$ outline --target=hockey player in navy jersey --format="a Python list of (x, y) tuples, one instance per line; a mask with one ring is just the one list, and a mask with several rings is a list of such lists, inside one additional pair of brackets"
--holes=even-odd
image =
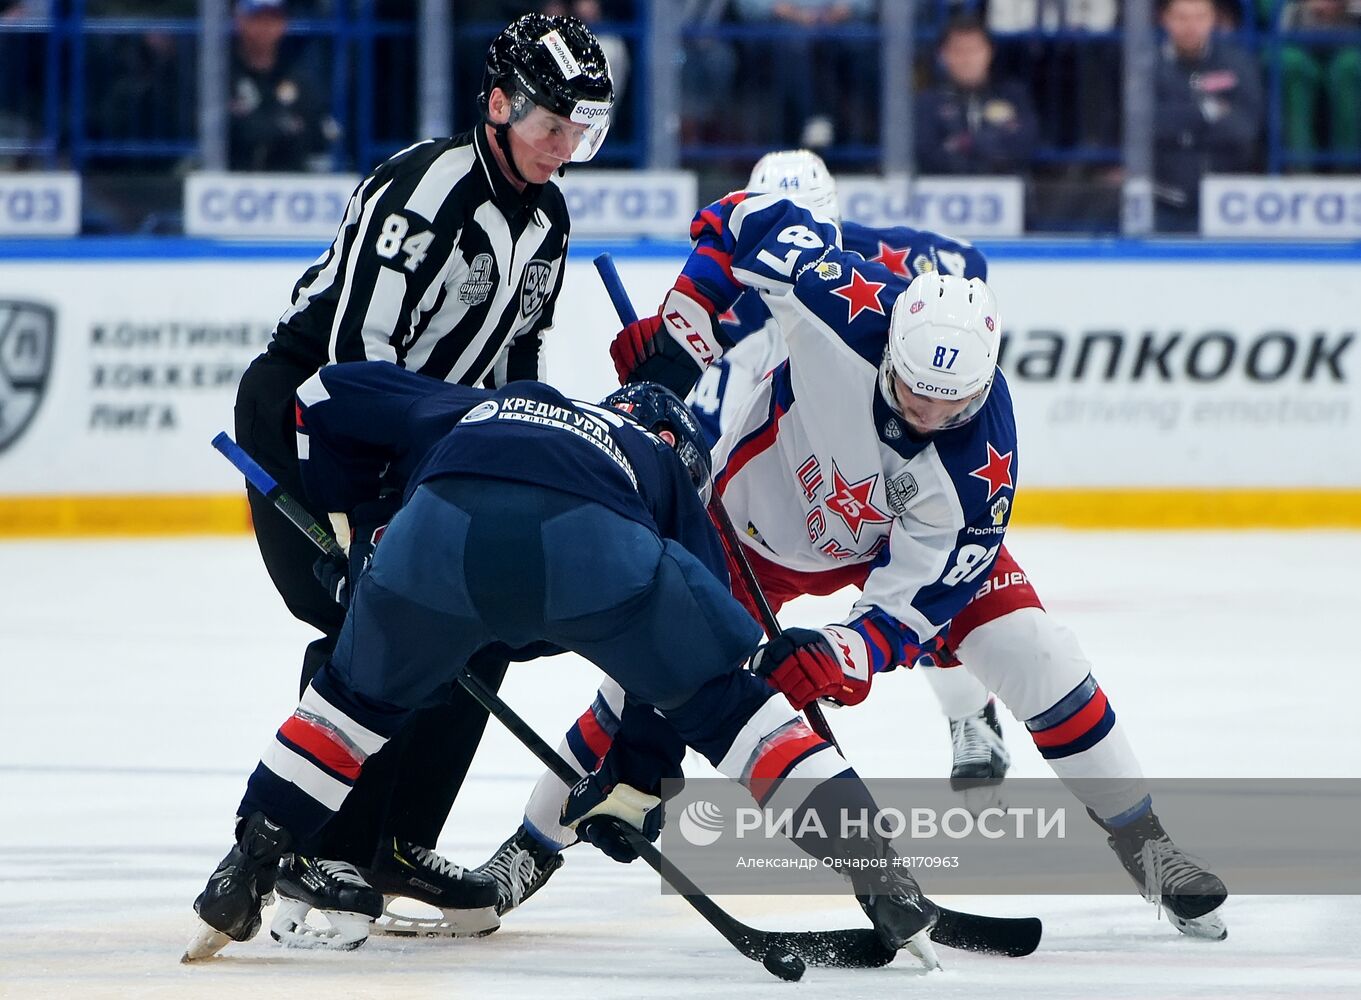
[[(987, 280), (987, 263), (981, 251), (969, 244), (932, 232), (903, 227), (874, 228), (842, 220), (835, 181), (819, 156), (809, 150), (787, 150), (768, 153), (755, 164), (746, 188), (749, 193), (772, 193), (797, 197), (801, 203), (841, 223), (842, 247), (878, 263), (906, 281), (931, 271)], [(732, 306), (718, 316), (720, 328), (734, 344), (703, 372), (687, 399), (712, 447), (734, 420), (763, 377), (789, 356), (784, 338), (758, 290), (742, 292)], [(974, 812), (998, 803), (1010, 760), (989, 691), (968, 671), (922, 666), (948, 723), (951, 746), (951, 783)]]
[[(308, 685), (297, 708), (269, 743), (237, 809), (237, 840), (193, 905), (202, 922), (184, 957), (195, 961), (258, 932), (263, 899), (273, 888), (279, 857), (334, 816), (365, 765), (420, 707), (447, 700), (457, 674), (480, 648), (501, 642), (520, 658), (571, 649), (593, 662), (627, 692), (612, 748), (560, 805), (561, 822), (620, 861), (633, 859), (632, 847), (599, 817), (618, 817), (655, 840), (661, 821), (660, 781), (676, 773), (683, 746), (689, 745), (772, 809), (793, 808), (794, 841), (816, 856), (842, 859), (863, 908), (886, 947), (911, 949), (929, 968), (937, 965), (928, 934), (938, 915), (882, 837), (870, 831), (806, 838), (804, 829), (839, 831), (838, 810), (878, 810), (865, 787), (835, 748), (812, 732), (762, 676), (796, 669), (816, 678), (811, 694), (829, 694), (841, 687), (836, 663), (817, 647), (774, 643), (758, 651), (759, 628), (729, 593), (724, 556), (702, 500), (711, 486), (709, 456), (690, 413), (680, 399), (656, 384), (629, 385), (597, 405), (569, 400), (541, 382), (518, 382), (496, 391), (455, 386), (378, 362), (327, 366), (299, 388), (298, 446), (309, 497), (320, 508), (344, 513), (396, 486), (405, 500), (357, 581), (335, 652)], [(325, 915), (357, 947), (372, 913), (333, 911)]]
[[(845, 678), (834, 700), (853, 705), (867, 697), (874, 674), (923, 661), (948, 662), (951, 652), (1024, 723), (1041, 754), (1107, 833), (1112, 849), (1141, 890), (1186, 935), (1222, 939), (1225, 885), (1171, 842), (1155, 814), (1139, 765), (1076, 637), (1046, 614), (1030, 582), (1003, 545), (1017, 481), (1018, 451), (1006, 381), (996, 366), (1001, 319), (984, 282), (932, 271), (908, 282), (881, 264), (843, 250), (835, 219), (781, 195), (738, 192), (701, 211), (692, 229), (695, 249), (658, 312), (621, 330), (611, 349), (622, 380), (656, 379), (684, 391), (729, 345), (718, 318), (746, 289), (759, 289), (785, 339), (790, 357), (763, 380), (714, 449), (715, 482), (764, 591), (775, 609), (798, 594), (830, 594), (854, 584), (862, 594), (843, 620), (817, 631), (823, 655), (835, 655)], [(522, 829), (506, 843), (530, 854), (539, 873), (553, 870), (548, 854), (572, 841), (542, 805), (562, 797), (547, 777), (535, 788)], [(613, 721), (608, 686), (566, 739), (584, 768), (608, 747)], [(792, 664), (773, 673), (797, 708), (814, 698)], [(501, 912), (514, 902), (502, 878)]]

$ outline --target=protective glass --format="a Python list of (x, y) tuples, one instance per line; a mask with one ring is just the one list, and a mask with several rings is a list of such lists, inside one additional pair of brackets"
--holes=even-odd
[(511, 98), (511, 114), (509, 126), (518, 138), (537, 152), (563, 162), (583, 162), (591, 160), (605, 139), (610, 123), (611, 104), (606, 102), (578, 100), (569, 117), (564, 117), (536, 104), (521, 92), (515, 92)]
[(985, 404), (992, 385), (991, 378), (982, 390), (963, 400), (945, 400), (916, 393), (894, 373), (886, 359), (881, 369), (881, 384), (885, 398), (916, 435), (923, 436), (963, 426), (975, 417)]
[(711, 467), (706, 458), (699, 455), (694, 445), (687, 441), (681, 441), (674, 447), (690, 475), (691, 480), (703, 504), (707, 507), (713, 495), (713, 483)]

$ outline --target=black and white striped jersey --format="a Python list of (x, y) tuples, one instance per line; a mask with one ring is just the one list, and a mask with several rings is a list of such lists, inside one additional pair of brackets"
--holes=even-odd
[(495, 163), (484, 126), (458, 137), (422, 141), (393, 156), (367, 177), (351, 196), (336, 239), (295, 285), (291, 307), (282, 315), (269, 351), (317, 367), (330, 362), (382, 360), (447, 381), (470, 385), (540, 377), (541, 336), (552, 325), (554, 303), (561, 286), (569, 232), (566, 204), (556, 184), (530, 185), (518, 193)]

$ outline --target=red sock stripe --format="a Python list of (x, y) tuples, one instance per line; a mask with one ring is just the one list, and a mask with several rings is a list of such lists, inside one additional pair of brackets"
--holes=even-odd
[(1107, 700), (1103, 691), (1098, 687), (1085, 706), (1067, 720), (1049, 729), (1033, 732), (1032, 737), (1037, 747), (1052, 747), (1069, 743), (1079, 738), (1101, 722), (1107, 710)]
[(359, 776), (363, 762), (355, 757), (353, 751), (325, 727), (295, 715), (289, 718), (280, 728), (279, 733), (294, 745), (303, 750), (326, 768), (353, 781)]
[(762, 747), (750, 770), (749, 781), (753, 791), (758, 782), (773, 782), (783, 778), (794, 762), (808, 751), (817, 748), (819, 744), (828, 745), (804, 723), (799, 722)]
[(577, 725), (583, 739), (590, 751), (599, 759), (607, 752), (612, 742), (611, 736), (602, 728), (593, 711), (589, 708), (579, 717)]

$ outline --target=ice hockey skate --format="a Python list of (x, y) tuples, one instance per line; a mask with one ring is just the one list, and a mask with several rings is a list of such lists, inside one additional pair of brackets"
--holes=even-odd
[[(277, 886), (279, 904), (270, 926), (270, 937), (287, 947), (352, 950), (363, 945), (369, 935), (372, 923), (382, 912), (382, 896), (366, 882), (355, 867), (345, 862), (314, 859), (294, 854), (279, 868)], [(325, 923), (308, 922), (314, 914)]]
[(289, 847), (291, 838), (286, 830), (272, 822), (261, 813), (254, 813), (246, 820), (238, 821), (238, 842), (217, 867), (204, 889), (194, 901), (194, 910), (199, 915), (200, 926), (188, 944), (181, 960), (187, 963), (214, 956), (231, 941), (243, 942), (252, 939), (259, 931), (261, 924), (260, 912), (266, 898), (274, 889), (279, 859)]
[[(367, 874), (369, 883), (383, 895), (383, 911), (372, 927), (373, 934), (413, 937), (479, 937), (495, 931), (501, 925), (497, 911), (498, 883), (491, 875), (457, 865), (432, 850), (394, 838), (384, 844)], [(413, 902), (437, 909), (440, 915), (418, 915), (409, 904)]]
[(995, 700), (990, 697), (983, 709), (974, 715), (949, 721), (952, 749), (951, 790), (962, 793), (968, 810), (975, 815), (984, 809), (999, 806), (1001, 802), (1001, 785), (1009, 768), (1010, 756), (1003, 739), (996, 712)]
[(894, 951), (905, 949), (918, 958), (928, 972), (942, 967), (930, 937), (930, 931), (940, 916), (935, 905), (923, 895), (914, 878), (903, 870), (890, 869), (878, 877), (871, 893), (857, 895), (857, 899), (885, 946)]
[(501, 916), (518, 906), (540, 889), (550, 877), (564, 862), (561, 852), (551, 850), (540, 843), (522, 826), (502, 844), (489, 860), (475, 871), (491, 875), (497, 885), (496, 914)]
[(1127, 825), (1113, 829), (1097, 820), (1108, 832), (1108, 842), (1144, 897), (1159, 907), (1177, 929), (1187, 936), (1212, 940), (1224, 940), (1228, 932), (1222, 913), (1222, 905), (1227, 897), (1227, 890), (1221, 879), (1206, 869), (1202, 863), (1178, 848), (1163, 829), (1157, 816), (1150, 810), (1146, 815)]

